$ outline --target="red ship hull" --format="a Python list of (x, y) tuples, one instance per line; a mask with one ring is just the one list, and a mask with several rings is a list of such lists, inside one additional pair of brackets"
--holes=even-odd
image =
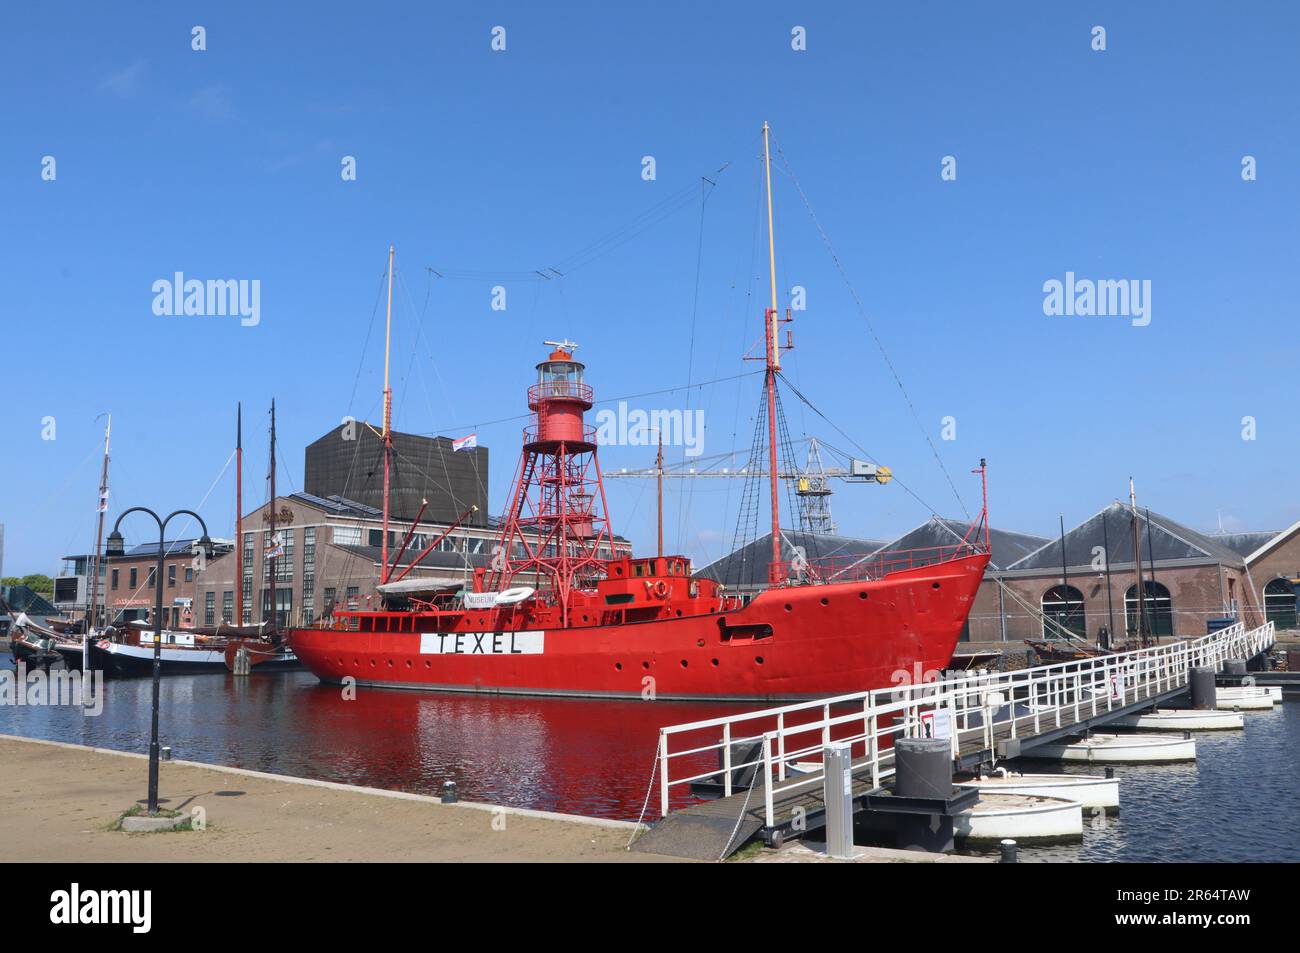
[(351, 675), (358, 685), (385, 688), (601, 697), (645, 697), (699, 700), (781, 700), (834, 695), (912, 682), (948, 665), (988, 562), (987, 554), (979, 553), (897, 572), (878, 580), (779, 587), (759, 593), (743, 609), (612, 625), (482, 631), (468, 614), (451, 627), (436, 613), (373, 613), (371, 619), (391, 616), (402, 631), (363, 631), (341, 628), (301, 628), (288, 631), (290, 645), (300, 660), (325, 683), (338, 683)]

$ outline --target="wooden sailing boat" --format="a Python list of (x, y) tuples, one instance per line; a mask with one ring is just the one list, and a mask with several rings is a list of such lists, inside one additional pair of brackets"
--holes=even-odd
[(237, 635), (227, 642), (222, 653), (225, 668), (237, 675), (247, 675), (256, 668), (263, 671), (302, 668), (301, 664), (279, 636), (275, 596), (278, 566), (277, 550), (279, 545), (276, 522), (276, 431), (275, 404), (273, 399), (270, 411), (270, 461), (268, 474), (270, 503), (269, 525), (273, 548), (269, 557), (270, 619), (253, 626), (246, 624), (243, 612), (244, 551), (242, 517), (242, 406), (237, 413), (236, 477), (236, 567), (235, 626), (227, 626), (225, 630)]

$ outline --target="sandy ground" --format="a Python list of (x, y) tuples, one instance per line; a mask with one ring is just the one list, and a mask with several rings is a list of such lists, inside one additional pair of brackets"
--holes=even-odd
[(632, 828), (564, 819), (560, 816), (443, 805), (432, 799), (388, 796), (251, 773), (236, 773), (180, 762), (162, 763), (159, 788), (166, 808), (187, 812), (203, 807), (208, 825), (206, 831), (130, 834), (108, 831), (109, 825), (147, 793), (147, 760), (138, 756), (0, 737), (0, 861), (96, 862), (407, 861), (611, 862), (673, 860), (624, 850)]

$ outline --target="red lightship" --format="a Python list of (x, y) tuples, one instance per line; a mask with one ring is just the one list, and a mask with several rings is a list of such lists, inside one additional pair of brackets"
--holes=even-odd
[[(390, 576), (392, 571), (385, 551), (380, 592), (409, 596), (402, 611), (336, 611), (333, 624), (289, 629), (293, 653), (324, 682), (337, 683), (348, 677), (373, 687), (576, 696), (738, 700), (796, 699), (885, 687), (948, 664), (988, 562), (986, 513), (956, 545), (922, 552), (893, 552), (851, 561), (781, 561), (777, 480), (775, 387), (781, 352), (774, 281), (771, 307), (765, 312), (766, 398), (773, 551), (766, 588), (745, 600), (712, 580), (693, 576), (686, 556), (614, 557), (594, 429), (584, 422), (594, 396), (569, 341), (555, 343), (527, 397), (535, 421), (524, 432), (522, 455), (492, 566), (475, 570), (472, 590), (420, 593)], [(384, 434), (387, 445), (391, 397), (386, 380)]]

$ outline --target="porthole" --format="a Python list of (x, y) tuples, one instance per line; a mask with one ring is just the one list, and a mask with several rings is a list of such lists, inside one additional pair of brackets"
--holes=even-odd
[(647, 661), (643, 661), (642, 664), (643, 669), (648, 670), (650, 667), (650, 663)]
[(784, 605), (784, 610), (788, 612), (792, 612), (792, 606), (789, 602)]
[(932, 588), (936, 590), (940, 589), (940, 583), (936, 581), (936, 582), (932, 583)]
[(616, 662), (614, 667), (617, 671), (621, 671), (622, 667), (621, 662)]
[(857, 594), (861, 600), (868, 600), (868, 593), (865, 591), (861, 591)]
[(687, 668), (688, 664), (687, 660), (683, 659), (679, 662), (682, 668)]
[(824, 607), (829, 606), (829, 600), (825, 597), (820, 598), (820, 604)]
[(764, 664), (765, 660), (763, 656), (756, 656), (755, 660), (757, 664), (761, 665)]
[(716, 667), (719, 665), (719, 661), (716, 657), (711, 660), (713, 666)]

